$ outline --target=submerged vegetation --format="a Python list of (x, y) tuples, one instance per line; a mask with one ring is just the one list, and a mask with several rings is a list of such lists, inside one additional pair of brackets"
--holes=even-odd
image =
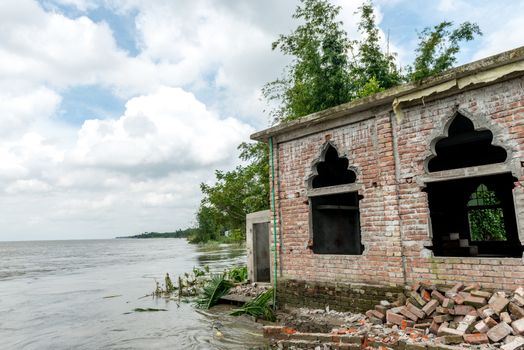
[(273, 299), (274, 289), (269, 289), (259, 295), (253, 300), (245, 304), (241, 307), (237, 309), (232, 311), (230, 314), (234, 316), (237, 316), (245, 314), (250, 315), (256, 318), (260, 318), (265, 319), (271, 321), (275, 321), (275, 317), (272, 306), (270, 304)]
[(217, 275), (212, 275), (210, 280), (205, 283), (203, 287), (200, 295), (195, 304), (200, 308), (207, 309), (217, 304), (220, 298), (227, 294), (233, 285), (231, 281), (227, 280), (224, 275), (216, 274)]
[[(207, 265), (202, 268), (194, 267), (192, 272), (178, 276), (176, 285), (172, 282), (168, 273), (165, 277), (165, 282), (162, 286), (157, 280), (155, 290), (151, 295), (158, 298), (188, 302), (194, 302), (197, 307), (203, 309), (209, 309), (218, 303), (220, 298), (228, 294), (233, 287), (247, 282), (247, 266), (235, 266), (220, 273), (211, 273)], [(230, 315), (237, 316), (245, 314), (272, 321), (274, 320), (274, 316), (271, 304), (273, 297), (273, 290), (271, 289), (259, 294), (255, 299), (241, 307), (233, 311)], [(135, 309), (134, 312), (153, 311), (164, 311), (163, 309), (153, 310), (139, 310)]]

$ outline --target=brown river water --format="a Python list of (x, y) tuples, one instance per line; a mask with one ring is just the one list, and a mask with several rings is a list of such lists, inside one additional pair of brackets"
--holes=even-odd
[[(245, 263), (245, 251), (224, 245), (210, 250), (189, 244), (183, 239), (115, 239), (110, 240), (8, 242), (0, 242), (0, 349), (245, 349), (265, 347), (260, 325), (244, 317), (234, 317), (227, 315), (227, 307), (221, 306), (205, 311), (197, 309), (190, 303), (180, 303), (143, 296), (152, 292), (155, 287), (155, 280), (162, 281), (165, 273), (169, 272), (173, 279), (196, 266), (209, 265), (212, 271), (222, 271), (228, 267)], [(165, 308), (165, 312), (132, 312), (136, 308)]]

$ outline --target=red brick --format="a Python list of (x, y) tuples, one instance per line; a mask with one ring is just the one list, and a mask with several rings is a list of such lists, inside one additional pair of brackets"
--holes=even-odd
[(481, 297), (471, 296), (465, 298), (464, 303), (465, 305), (469, 305), (474, 307), (477, 308), (481, 307), (485, 305), (486, 305), (486, 299)]
[(429, 316), (430, 315), (434, 312), (439, 305), (439, 303), (438, 301), (433, 299), (433, 300), (428, 301), (428, 302), (422, 309), (422, 310), (425, 314)]
[(395, 324), (400, 326), (401, 324), (402, 320), (405, 320), (404, 316), (397, 314), (394, 313), (389, 310), (386, 313), (386, 319), (387, 323)]
[(400, 312), (402, 315), (411, 320), (416, 322), (418, 320), (418, 316), (413, 313), (406, 307), (405, 307), (401, 309)]
[(466, 343), (472, 344), (474, 345), (485, 344), (489, 343), (489, 339), (487, 335), (483, 333), (476, 333), (474, 334), (465, 334), (464, 333), (463, 338)]

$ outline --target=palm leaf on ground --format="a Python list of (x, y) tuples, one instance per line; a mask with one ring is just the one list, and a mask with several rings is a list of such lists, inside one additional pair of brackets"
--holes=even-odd
[(201, 297), (195, 302), (199, 308), (208, 309), (213, 306), (217, 304), (218, 300), (223, 296), (227, 294), (233, 285), (230, 281), (226, 280), (223, 275), (213, 275), (210, 280), (204, 285)]
[(269, 303), (273, 298), (273, 289), (270, 289), (260, 294), (253, 300), (244, 304), (241, 308), (234, 310), (229, 314), (236, 316), (247, 314), (259, 318), (263, 318), (270, 321), (275, 321), (275, 316), (273, 310)]

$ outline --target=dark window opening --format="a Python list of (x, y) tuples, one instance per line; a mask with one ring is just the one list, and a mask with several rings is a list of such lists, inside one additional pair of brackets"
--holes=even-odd
[(492, 145), (493, 135), (491, 131), (487, 130), (476, 131), (471, 120), (464, 116), (459, 114), (453, 120), (448, 129), (448, 137), (439, 140), (435, 146), (436, 156), (428, 162), (428, 170), (431, 172), (483, 165), (505, 162), (507, 154), (504, 148)]
[(359, 198), (356, 192), (346, 193), (313, 197), (311, 199), (313, 230), (313, 252), (317, 254), (342, 254), (355, 255), (362, 254), (364, 247), (361, 243), (359, 215)]
[(324, 157), (324, 161), (318, 163), (316, 167), (318, 175), (313, 179), (312, 186), (314, 188), (318, 188), (353, 183), (356, 181), (356, 173), (348, 169), (349, 161), (345, 158), (339, 158), (337, 150), (329, 144)]
[[(358, 193), (354, 192), (342, 193), (310, 197), (313, 238), (313, 252), (317, 254), (362, 254), (364, 249), (360, 237), (359, 198)], [(337, 150), (329, 144), (324, 155), (324, 160), (316, 165), (317, 174), (310, 185), (315, 189), (354, 183), (356, 179), (356, 173), (348, 168), (349, 163), (347, 158), (339, 157)]]
[(432, 227), (433, 239), (433, 250), (436, 256), (479, 256), (518, 257), (522, 256), (523, 248), (519, 240), (512, 191), (515, 179), (510, 173), (439, 182), (427, 184), (427, 190)]

